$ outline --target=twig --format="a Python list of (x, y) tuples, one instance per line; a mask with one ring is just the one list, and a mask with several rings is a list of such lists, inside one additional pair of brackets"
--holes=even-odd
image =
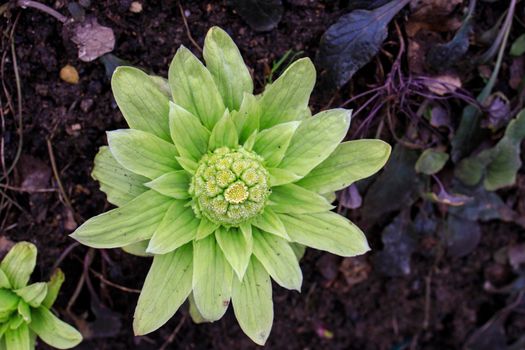
[(201, 53), (204, 51), (202, 49), (198, 44), (193, 38), (188, 25), (185, 14), (184, 15), (184, 10), (180, 2), (181, 1), (177, 1), (178, 6), (180, 11), (186, 31), (188, 38), (195, 48)]
[(65, 258), (71, 253), (71, 251), (80, 245), (80, 243), (76, 242), (75, 242), (70, 245), (63, 251), (59, 257), (55, 262), (52, 267), (50, 271), (52, 272), (56, 270), (60, 265)]
[(0, 196), (1, 196), (7, 200), (9, 202), (16, 207), (21, 211), (27, 215), (31, 215), (28, 212), (15, 201), (8, 196), (4, 191), (0, 190)]
[[(13, 24), (9, 38), (11, 45), (11, 53), (13, 66), (13, 70), (15, 75), (15, 80), (17, 95), (17, 106), (18, 124), (18, 128), (17, 132), (19, 137), (19, 141), (16, 153), (13, 161), (9, 168), (5, 171), (4, 175), (0, 179), (0, 180), (4, 180), (11, 173), (15, 167), (20, 157), (22, 151), (23, 139), (23, 129), (22, 106), (22, 93), (21, 82), (19, 74), (16, 53), (14, 41), (14, 32), (20, 16), (18, 14)], [(2, 71), (2, 83), (4, 91), (13, 114), (15, 114), (14, 106), (12, 104), (11, 98), (6, 86), (3, 80), (4, 70), (4, 62), (6, 54), (3, 55), (1, 67)]]
[(108, 280), (100, 273), (89, 267), (89, 271), (95, 275), (101, 282), (107, 285), (121, 290), (125, 292), (132, 293), (140, 294), (141, 290), (126, 287), (115, 283)]
[(70, 311), (72, 307), (76, 301), (88, 277), (88, 270), (93, 260), (92, 258), (94, 253), (93, 248), (90, 248), (86, 254), (84, 258), (83, 265), (83, 271), (81, 276), (78, 282), (73, 294), (68, 302), (66, 309), (66, 313), (70, 315), (74, 314)]
[(68, 196), (66, 193), (62, 183), (60, 179), (59, 173), (56, 164), (56, 162), (51, 142), (49, 138), (46, 139), (46, 140), (48, 151), (49, 156), (54, 176), (59, 188), (59, 191), (67, 207), (72, 210), (73, 208)]
[(19, 0), (16, 2), (16, 6), (23, 8), (33, 8), (39, 10), (48, 14), (55, 18), (62, 23), (64, 23), (67, 21), (67, 17), (66, 17), (60, 13), (44, 4), (40, 3), (36, 1), (26, 0)]
[(512, 21), (514, 14), (517, 0), (511, 0), (509, 7), (508, 13), (506, 18), (501, 32), (503, 33), (501, 46), (500, 47), (494, 69), (485, 87), (477, 98), (482, 104), (490, 94), (497, 80), (504, 56), (505, 56), (505, 50), (512, 25)]
[(57, 190), (58, 189), (52, 188), (43, 188), (31, 189), (27, 189), (19, 187), (12, 186), (5, 184), (0, 184), (0, 188), (1, 187), (8, 190), (20, 192), (37, 193), (43, 193), (56, 192)]
[(160, 350), (166, 350), (168, 345), (170, 345), (174, 340), (176, 336), (184, 324), (187, 318), (187, 314), (184, 314), (179, 322), (173, 331), (168, 338), (164, 343), (159, 349)]

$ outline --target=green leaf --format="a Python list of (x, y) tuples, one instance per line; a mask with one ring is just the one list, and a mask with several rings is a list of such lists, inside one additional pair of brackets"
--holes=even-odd
[(192, 293), (191, 292), (188, 298), (189, 308), (189, 313), (191, 318), (194, 323), (199, 324), (204, 323), (209, 321), (204, 318), (200, 313), (196, 305), (195, 306), (195, 301)]
[(513, 185), (516, 181), (517, 173), (521, 167), (521, 143), (525, 136), (525, 109), (523, 109), (516, 118), (510, 121), (506, 129), (503, 139), (499, 141), (494, 150), (492, 155), (493, 161), (487, 166), (487, 173), (484, 182), (484, 186), (487, 190), (492, 191), (499, 189), (503, 187)]
[(143, 257), (149, 257), (154, 256), (151, 254), (146, 252), (146, 250), (149, 244), (149, 239), (145, 240), (134, 243), (121, 247), (122, 250), (127, 253), (133, 255)]
[(505, 138), (501, 141), (500, 141), (491, 156), (492, 159), (486, 168), (486, 174), (483, 183), (485, 188), (489, 191), (494, 191), (504, 187), (515, 185), (517, 174), (522, 164), (520, 155), (521, 151), (519, 143), (515, 143)]
[(315, 213), (328, 211), (334, 208), (326, 199), (326, 198), (316, 193), (294, 184), (289, 184), (281, 186), (272, 187), (272, 192), (270, 196), (270, 205), (272, 210), (277, 213), (303, 214), (308, 213)]
[(252, 151), (257, 137), (258, 133), (257, 131), (254, 131), (251, 136), (249, 136), (247, 140), (244, 142), (243, 147), (245, 150)]
[(191, 244), (187, 244), (173, 252), (162, 255), (155, 255), (153, 259), (153, 263), (149, 271), (137, 303), (134, 318), (133, 327), (136, 335), (143, 335), (154, 331), (162, 326), (171, 318), (186, 299), (192, 290), (192, 277), (193, 269), (192, 264), (193, 256)]
[(173, 94), (174, 102), (199, 118), (208, 130), (212, 130), (217, 121), (221, 118), (226, 108), (222, 100), (222, 98), (210, 72), (204, 66), (187, 48), (181, 46), (178, 50), (169, 68), (169, 83)]
[(415, 165), (415, 169), (418, 173), (422, 173), (428, 175), (432, 175), (440, 171), (444, 166), (449, 159), (449, 155), (445, 152), (440, 151), (432, 149), (427, 149), (422, 152)]
[(170, 140), (168, 121), (169, 108), (168, 103), (169, 99), (159, 88), (157, 84), (145, 73), (138, 69), (131, 67), (118, 67), (113, 74), (111, 84), (115, 99), (120, 109), (130, 128), (150, 133), (166, 141)]
[(270, 175), (270, 182), (272, 186), (278, 186), (290, 183), (295, 182), (301, 179), (302, 177), (290, 171), (284, 169), (276, 168), (269, 168), (267, 169)]
[(195, 172), (198, 166), (198, 163), (191, 159), (190, 159), (183, 157), (176, 157), (177, 160), (183, 169), (191, 175), (193, 175)]
[(169, 121), (171, 137), (180, 155), (198, 162), (207, 151), (210, 135), (210, 131), (203, 126), (198, 118), (183, 108), (171, 102), (170, 103)]
[(10, 329), (5, 332), (4, 336), (6, 348), (8, 350), (31, 350), (31, 344), (30, 340), (29, 329), (26, 323), (22, 323), (20, 326), (15, 329)]
[(145, 183), (145, 187), (146, 186), (158, 192), (163, 195), (177, 199), (186, 199), (190, 197), (188, 192), (190, 181), (190, 177), (187, 171), (181, 170), (179, 171), (173, 171), (165, 174), (159, 177), (152, 181)]
[(165, 78), (161, 76), (153, 75), (149, 75), (150, 79), (155, 83), (159, 90), (161, 92), (169, 99), (171, 100), (172, 96), (171, 94), (171, 90), (169, 84), (168, 79)]
[(54, 303), (55, 302), (65, 278), (64, 274), (61, 269), (56, 269), (52, 275), (49, 282), (47, 282), (47, 293), (41, 305), (47, 308), (51, 308)]
[(253, 243), (252, 231), (252, 227), (251, 223), (247, 222), (245, 222), (240, 224), (239, 225), (239, 230), (243, 235), (248, 245), (251, 246)]
[(244, 93), (253, 93), (253, 84), (251, 76), (236, 45), (227, 33), (219, 27), (214, 26), (208, 32), (205, 39), (204, 44), (203, 56), (207, 67), (212, 75), (215, 82), (226, 106), (230, 110), (238, 110), (241, 104)]
[(321, 112), (311, 118), (304, 120), (296, 131), (287, 150), (284, 158), (278, 167), (292, 172), (303, 177), (324, 160), (334, 151), (346, 134), (350, 124), (351, 114), (351, 110), (339, 109), (334, 109)]
[(357, 140), (346, 142), (339, 144), (333, 153), (324, 161), (312, 170), (307, 176), (300, 180), (297, 184), (305, 188), (318, 193), (326, 193), (331, 192), (345, 188), (357, 181), (372, 175), (382, 168), (389, 158), (391, 151), (390, 145), (380, 140)]
[(272, 84), (266, 87), (260, 100), (260, 106), (261, 110), (260, 123), (261, 129), (266, 129), (278, 124), (301, 119), (302, 113), (308, 105), (309, 99), (315, 83), (316, 75), (315, 68), (310, 59), (304, 58), (298, 60), (289, 66), (277, 80)]
[(43, 282), (34, 283), (26, 286), (19, 289), (14, 290), (14, 292), (32, 307), (39, 307), (45, 298), (47, 293), (47, 283)]
[(0, 315), (9, 314), (11, 311), (16, 310), (20, 299), (17, 295), (9, 290), (4, 289), (0, 289)]
[(295, 255), (298, 261), (300, 261), (304, 255), (307, 247), (301, 244), (295, 243), (291, 242), (293, 243), (289, 243), (290, 246), (294, 252)]
[(266, 167), (276, 167), (282, 160), (289, 145), (293, 135), (300, 123), (301, 122), (289, 122), (276, 125), (257, 134), (256, 140), (253, 149), (256, 153), (264, 158)]
[(274, 235), (256, 230), (253, 235), (254, 242), (253, 253), (261, 263), (273, 279), (284, 288), (296, 290), (300, 292), (302, 281), (302, 273), (297, 258), (292, 249), (287, 241)]
[(525, 52), (525, 34), (522, 34), (514, 41), (512, 45), (510, 50), (510, 54), (513, 56), (520, 56), (524, 54)]
[(278, 236), (287, 239), (285, 240), (290, 240), (290, 237), (288, 236), (284, 225), (277, 214), (270, 208), (266, 207), (261, 215), (257, 216), (252, 223), (252, 225), (264, 231)]
[(30, 323), (31, 321), (31, 310), (28, 304), (24, 300), (20, 300), (18, 304), (18, 313), (23, 319), (25, 323)]
[(231, 111), (231, 116), (234, 123), (236, 127), (239, 137), (239, 143), (245, 143), (250, 136), (259, 129), (259, 122), (260, 118), (261, 110), (259, 102), (256, 97), (252, 94), (245, 93), (239, 111)]
[(13, 288), (17, 289), (26, 286), (34, 269), (36, 264), (37, 250), (36, 246), (28, 242), (19, 242), (12, 247), (0, 264), (0, 268), (8, 278)]
[(330, 252), (342, 256), (349, 257), (363, 254), (370, 250), (365, 236), (359, 228), (345, 218), (332, 212), (297, 215), (279, 215), (286, 228), (288, 234), (292, 241), (317, 249)]
[(10, 281), (9, 283), (9, 279), (5, 273), (0, 268), (0, 288), (2, 288), (11, 289), (12, 287)]
[(68, 349), (77, 346), (82, 340), (82, 335), (73, 327), (57, 318), (51, 311), (43, 307), (41, 307), (32, 310), (32, 321), (30, 325), (31, 330), (35, 332), (43, 341), (49, 345), (59, 349)]
[(200, 220), (199, 226), (197, 230), (197, 234), (195, 238), (195, 240), (199, 240), (205, 238), (209, 235), (213, 233), (220, 225), (217, 224), (210, 221), (203, 217)]
[(142, 175), (150, 179), (154, 179), (168, 172), (182, 169), (175, 157), (179, 155), (175, 146), (151, 134), (142, 131), (130, 129), (122, 129), (108, 132), (107, 134), (110, 151), (117, 161), (125, 168), (137, 174)]
[(9, 329), (13, 330), (18, 328), (19, 327), (23, 324), (25, 324), (24, 319), (20, 314), (15, 314), (17, 315), (14, 315), (10, 318), (8, 323)]
[(270, 278), (268, 273), (253, 255), (242, 282), (237, 279), (233, 280), (232, 301), (235, 315), (243, 332), (255, 342), (260, 345), (264, 345), (271, 331), (273, 320), (273, 312), (272, 289)]
[(232, 148), (238, 147), (238, 137), (237, 133), (236, 128), (230, 116), (226, 111), (225, 115), (218, 121), (212, 131), (209, 142), (209, 150), (214, 150), (218, 148), (226, 146)]
[(476, 155), (462, 160), (455, 169), (455, 175), (463, 182), (468, 185), (476, 185), (484, 176), (483, 183), (486, 190), (493, 191), (511, 185), (515, 183), (518, 170), (521, 168), (521, 142), (525, 137), (525, 110), (522, 110), (515, 119), (511, 120), (506, 129), (504, 137), (492, 148), (483, 151)]
[(486, 165), (480, 160), (474, 157), (465, 158), (459, 162), (456, 166), (454, 170), (454, 174), (460, 181), (469, 186), (474, 186), (478, 184), (482, 180), (485, 170)]
[(247, 239), (242, 230), (231, 228), (229, 230), (223, 227), (214, 232), (217, 242), (222, 250), (226, 259), (234, 270), (239, 280), (242, 280), (248, 266), (253, 247), (253, 239)]
[(147, 190), (144, 183), (150, 180), (148, 178), (134, 173), (128, 170), (118, 163), (111, 153), (109, 147), (104, 146), (99, 149), (94, 161), (94, 168), (92, 173), (92, 177), (99, 182), (101, 190), (106, 193), (108, 202), (118, 206), (122, 206)]
[(320, 194), (330, 203), (333, 203), (337, 198), (337, 196), (335, 192), (329, 192), (327, 193)]
[(3, 337), (8, 328), (8, 324), (6, 323), (2, 323), (4, 324), (0, 325), (0, 350), (7, 350), (6, 348), (5, 341), (5, 337)]
[(191, 207), (187, 207), (183, 201), (173, 201), (166, 213), (162, 221), (154, 233), (150, 241), (146, 252), (154, 254), (164, 254), (174, 250), (194, 239), (196, 235), (199, 224), (199, 221), (196, 217)]
[(201, 315), (207, 320), (212, 322), (221, 318), (226, 311), (230, 302), (232, 287), (233, 271), (216, 241), (214, 236), (210, 235), (204, 239), (194, 242), (194, 252), (193, 289), (193, 294), (196, 305)]
[(94, 217), (88, 220), (75, 231), (71, 236), (82, 244), (96, 248), (112, 248), (121, 247), (151, 238), (157, 227), (160, 223), (173, 200), (161, 195), (151, 190), (144, 193), (125, 205)]

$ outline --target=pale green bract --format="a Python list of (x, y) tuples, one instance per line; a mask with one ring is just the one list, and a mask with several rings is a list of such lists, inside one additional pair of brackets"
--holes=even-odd
[[(334, 198), (334, 192), (375, 173), (384, 165), (390, 155), (390, 146), (379, 140), (363, 140), (342, 142), (350, 125), (351, 111), (343, 109), (333, 109), (311, 116), (307, 104), (315, 82), (315, 68), (309, 59), (300, 59), (288, 67), (281, 76), (260, 95), (253, 95), (252, 79), (234, 42), (222, 29), (214, 27), (207, 34), (204, 47), (205, 66), (184, 46), (178, 50), (170, 66), (168, 82), (131, 67), (119, 67), (111, 78), (114, 95), (130, 129), (108, 132), (109, 147), (102, 147), (96, 158), (93, 174), (110, 202), (119, 207), (87, 221), (72, 234), (82, 244), (97, 248), (121, 247), (129, 253), (153, 257), (153, 263), (144, 284), (135, 313), (134, 330), (137, 335), (152, 332), (168, 321), (186, 299), (190, 299), (190, 311), (195, 322), (216, 321), (223, 316), (231, 301), (237, 319), (243, 331), (257, 344), (264, 344), (269, 336), (273, 320), (271, 279), (285, 288), (301, 290), (302, 276), (298, 257), (307, 246), (345, 256), (361, 255), (370, 249), (364, 234), (347, 219), (330, 211), (333, 207), (327, 198)], [(172, 95), (165, 94), (167, 84)]]
[(29, 350), (34, 349), (37, 336), (46, 343), (58, 349), (68, 349), (77, 346), (82, 340), (81, 334), (75, 329), (55, 316), (50, 309), (55, 301), (64, 279), (63, 273), (59, 270), (54, 273), (49, 282), (28, 283), (36, 263), (37, 249), (33, 244), (26, 242), (21, 242), (14, 245), (0, 263), (0, 349), (13, 350)]

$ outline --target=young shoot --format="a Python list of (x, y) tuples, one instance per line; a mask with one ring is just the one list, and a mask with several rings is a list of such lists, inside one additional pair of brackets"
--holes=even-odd
[(185, 47), (180, 47), (171, 63), (167, 80), (150, 76), (134, 67), (118, 67), (112, 78), (113, 94), (130, 128), (107, 132), (109, 147), (102, 147), (95, 159), (93, 174), (110, 202), (118, 207), (88, 220), (71, 235), (83, 244), (97, 248), (121, 248), (133, 254), (153, 256), (153, 261), (142, 290), (134, 316), (134, 330), (137, 335), (147, 334), (159, 328), (169, 320), (187, 298), (194, 320), (212, 322), (221, 318), (231, 303), (236, 317), (243, 331), (257, 344), (265, 344), (273, 323), (272, 280), (284, 288), (301, 291), (302, 273), (298, 262), (306, 246), (349, 257), (363, 254), (370, 249), (365, 236), (353, 223), (332, 211), (331, 201), (337, 191), (377, 172), (387, 162), (391, 146), (379, 140), (343, 141), (350, 125), (351, 111), (344, 109), (327, 110), (312, 116), (307, 104), (317, 75), (309, 58), (298, 59), (259, 95), (254, 95), (252, 79), (237, 47), (225, 31), (213, 26), (206, 36), (203, 53), (205, 65)]
[(37, 249), (33, 244), (26, 242), (21, 242), (14, 245), (0, 263), (0, 349), (13, 350), (25, 350), (34, 349), (37, 337), (52, 347), (59, 349), (68, 349), (77, 346), (82, 340), (81, 334), (73, 327), (59, 319), (50, 309), (56, 299), (64, 278), (62, 271), (56, 270), (49, 282), (40, 282), (28, 284), (36, 263)]

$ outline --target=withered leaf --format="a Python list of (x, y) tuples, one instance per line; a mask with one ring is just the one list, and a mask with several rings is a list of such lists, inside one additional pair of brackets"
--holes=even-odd
[(348, 14), (343, 16), (324, 33), (321, 41), (317, 59), (321, 68), (325, 70), (326, 77), (338, 87), (340, 87), (349, 81), (353, 75), (376, 55), (387, 36), (387, 25), (391, 20), (410, 0), (402, 0), (400, 1), (392, 1), (372, 11), (364, 10), (356, 10)]
[(113, 51), (115, 44), (115, 36), (113, 31), (111, 28), (100, 25), (95, 17), (90, 17), (84, 21), (76, 24), (73, 30), (72, 40), (78, 47), (78, 55), (79, 59), (85, 62), (90, 62), (109, 52)]

